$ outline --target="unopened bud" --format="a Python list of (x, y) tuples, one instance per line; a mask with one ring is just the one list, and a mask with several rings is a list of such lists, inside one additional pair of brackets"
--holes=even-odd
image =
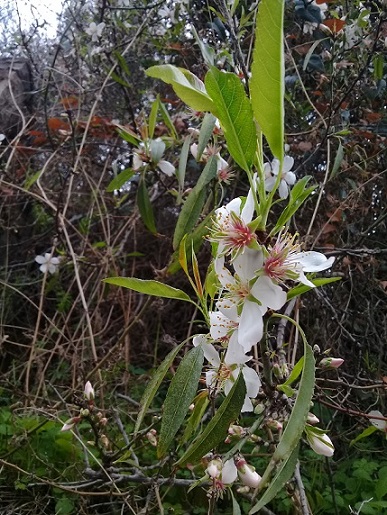
[(312, 425), (319, 423), (319, 419), (312, 413), (308, 413), (307, 419), (307, 423), (311, 424)]
[(195, 405), (193, 402), (189, 407), (189, 411), (193, 412), (192, 411), (194, 410), (195, 406)]
[(309, 444), (313, 451), (317, 454), (322, 455), (327, 457), (331, 457), (334, 453), (334, 449), (333, 444), (331, 440), (326, 433), (321, 433), (321, 434), (310, 432), (312, 431), (307, 431), (306, 435)]
[(252, 466), (248, 465), (244, 458), (240, 458), (236, 460), (236, 464), (238, 476), (242, 483), (246, 486), (253, 488), (257, 488), (259, 485), (262, 478), (255, 470)]
[(333, 368), (337, 369), (338, 368), (343, 364), (344, 360), (341, 358), (336, 358), (328, 357), (330, 358), (325, 358), (320, 361), (319, 366), (322, 368), (328, 369), (329, 368)]
[(283, 427), (282, 423), (280, 421), (272, 419), (268, 419), (266, 422), (267, 427), (271, 430), (276, 431), (281, 431)]
[(152, 446), (157, 447), (158, 443), (157, 438), (157, 432), (155, 429), (151, 429), (147, 434), (146, 432), (146, 436), (148, 440)]
[(94, 389), (91, 384), (90, 381), (87, 381), (85, 385), (84, 391), (84, 395), (86, 399), (90, 401), (95, 399), (95, 393)]
[(81, 409), (80, 412), (81, 417), (88, 417), (90, 415), (90, 411), (87, 409)]
[(99, 422), (100, 425), (102, 426), (106, 426), (108, 422), (108, 419), (106, 417), (102, 417)]
[(229, 429), (228, 430), (229, 435), (233, 436), (237, 436), (242, 437), (246, 435), (246, 431), (243, 427), (236, 425), (230, 425)]
[(81, 419), (80, 415), (76, 417), (74, 417), (66, 421), (62, 428), (61, 427), (61, 432), (68, 431), (72, 429)]

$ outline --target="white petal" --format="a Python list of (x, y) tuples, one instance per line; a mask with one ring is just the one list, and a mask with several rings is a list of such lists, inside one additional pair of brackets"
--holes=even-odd
[(206, 384), (208, 388), (214, 387), (217, 381), (217, 374), (215, 370), (210, 370), (206, 372)]
[(250, 351), (253, 345), (257, 344), (261, 339), (263, 335), (263, 315), (260, 307), (257, 303), (245, 300), (242, 311), (238, 332), (238, 343), (244, 348), (246, 352)]
[(39, 268), (39, 269), (42, 273), (46, 273), (48, 269), (48, 267), (47, 263), (43, 263)]
[(282, 173), (284, 174), (290, 171), (293, 166), (294, 162), (294, 159), (288, 155), (284, 157)]
[(251, 221), (253, 217), (255, 207), (254, 204), (254, 195), (251, 189), (252, 188), (250, 188), (244, 205), (241, 212), (241, 218), (246, 224), (250, 222), (252, 222)]
[(143, 162), (139, 154), (135, 152), (133, 154), (133, 158), (132, 167), (134, 170), (138, 170), (139, 169), (143, 166)]
[(196, 160), (198, 160), (198, 144), (194, 143), (190, 146), (190, 150), (192, 155), (195, 159)]
[(160, 138), (155, 139), (157, 140), (151, 140), (149, 145), (150, 153), (151, 158), (154, 163), (158, 163), (163, 155), (165, 150), (166, 145), (165, 144)]
[(245, 366), (243, 369), (243, 374), (245, 381), (246, 386), (247, 396), (251, 398), (255, 398), (258, 394), (261, 384), (260, 378), (255, 370), (249, 367)]
[(246, 351), (238, 342), (238, 335), (236, 330), (230, 339), (224, 360), (225, 364), (229, 366), (234, 365), (240, 365), (245, 363), (251, 359), (251, 357), (246, 355)]
[(218, 369), (220, 365), (220, 360), (218, 352), (216, 350), (212, 344), (208, 343), (205, 343), (202, 348), (206, 359), (214, 368)]
[(290, 171), (284, 174), (284, 179), (288, 185), (294, 185), (296, 181), (296, 175), (292, 172)]
[[(373, 418), (369, 419), (372, 425), (381, 430), (384, 431), (387, 429), (387, 423), (385, 420), (371, 419)], [(369, 412), (369, 415), (380, 417), (384, 417), (384, 416), (381, 412), (377, 410), (374, 410)]]
[(266, 191), (271, 192), (275, 186), (276, 178), (275, 176), (272, 176), (265, 179), (265, 189)]
[(35, 257), (35, 261), (39, 264), (43, 264), (47, 261), (45, 257), (41, 255), (39, 255)]
[(234, 212), (238, 215), (240, 215), (241, 209), (241, 202), (242, 202), (241, 198), (237, 197), (232, 200), (225, 206), (228, 212)]
[(51, 263), (47, 263), (46, 265), (42, 265), (42, 266), (46, 266), (47, 268), (49, 273), (54, 274), (56, 271), (56, 265), (55, 265)]
[(271, 171), (273, 175), (277, 175), (279, 174), (279, 170), (280, 162), (279, 160), (275, 158), (272, 162), (271, 165)]
[(233, 459), (230, 459), (224, 463), (222, 470), (222, 483), (227, 485), (232, 483), (236, 480), (237, 476), (237, 469)]
[(298, 279), (301, 283), (307, 286), (315, 288), (314, 287), (316, 286), (309, 280), (308, 280), (304, 273), (301, 271), (299, 274)]
[(229, 318), (219, 311), (209, 312), (210, 322), (210, 333), (212, 338), (216, 341), (226, 336), (232, 327), (233, 327)]
[(266, 276), (260, 276), (251, 289), (251, 293), (266, 307), (276, 310), (280, 309), (285, 303), (287, 299), (286, 292), (278, 285), (274, 284), (270, 278)]
[(235, 283), (235, 281), (232, 275), (228, 269), (224, 266), (224, 260), (225, 262), (224, 256), (218, 256), (214, 261), (214, 269), (217, 276), (220, 282), (223, 287), (227, 288)]
[[(231, 299), (223, 298), (221, 300), (217, 301), (216, 305), (217, 309), (225, 315), (230, 321), (234, 322), (234, 324), (239, 324), (239, 320), (237, 304)], [(232, 325), (230, 325), (231, 329)]]
[(293, 259), (297, 260), (301, 265), (304, 272), (316, 272), (325, 270), (331, 267), (335, 259), (333, 256), (327, 259), (325, 255), (321, 253), (313, 251), (309, 251), (305, 252), (302, 252), (294, 256)]
[(245, 251), (234, 259), (233, 264), (235, 271), (242, 280), (247, 281), (251, 280), (256, 276), (256, 272), (262, 268), (263, 262), (263, 253), (254, 249), (246, 248)]
[(281, 199), (285, 199), (288, 197), (289, 193), (289, 189), (287, 184), (285, 180), (281, 179), (278, 190), (279, 195)]
[(241, 411), (242, 413), (255, 411), (252, 403), (248, 395), (246, 395), (244, 401), (244, 403), (241, 409)]
[(164, 160), (160, 160), (158, 164), (158, 168), (166, 175), (170, 177), (175, 174), (175, 167), (169, 162)]
[(58, 265), (60, 264), (60, 258), (58, 257), (52, 257), (50, 261), (51, 261), (52, 264), (57, 266)]

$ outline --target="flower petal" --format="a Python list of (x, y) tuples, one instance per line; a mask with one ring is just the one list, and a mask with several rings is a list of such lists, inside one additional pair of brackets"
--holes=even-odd
[(169, 162), (164, 160), (160, 160), (158, 164), (158, 168), (166, 175), (170, 177), (174, 175), (175, 171), (175, 167)]
[(257, 299), (266, 307), (276, 310), (280, 309), (285, 303), (287, 299), (286, 292), (278, 285), (274, 284), (270, 278), (266, 276), (260, 276), (251, 289), (251, 292), (254, 296)]
[(255, 302), (245, 300), (243, 307), (238, 330), (238, 343), (244, 348), (246, 352), (250, 351), (253, 345), (257, 344), (261, 339), (263, 335), (263, 315), (260, 306)]
[(325, 270), (331, 267), (335, 259), (334, 257), (327, 258), (324, 254), (318, 252), (312, 251), (305, 252), (301, 252), (293, 257), (298, 260), (302, 267), (304, 272), (316, 272)]

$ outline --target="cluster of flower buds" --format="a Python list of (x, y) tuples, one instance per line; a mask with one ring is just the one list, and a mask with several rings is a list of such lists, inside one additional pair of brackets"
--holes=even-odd
[[(94, 409), (94, 405), (95, 393), (94, 389), (89, 381), (87, 381), (84, 388), (84, 397), (87, 402), (87, 407), (82, 408), (79, 410), (79, 414), (71, 418), (66, 421), (61, 429), (62, 432), (71, 430), (83, 419), (89, 418)], [(96, 418), (99, 425), (103, 426), (107, 424), (107, 420), (101, 413), (97, 413)]]
[(206, 471), (206, 475), (213, 480), (213, 486), (217, 492), (222, 492), (239, 478), (242, 484), (250, 488), (257, 488), (261, 482), (261, 477), (252, 466), (248, 464), (244, 458), (240, 455), (239, 455), (224, 462), (221, 458), (212, 459), (208, 464)]

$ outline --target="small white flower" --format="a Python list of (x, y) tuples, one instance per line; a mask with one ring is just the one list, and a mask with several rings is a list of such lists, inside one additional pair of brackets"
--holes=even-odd
[(135, 149), (133, 153), (133, 162), (132, 166), (134, 170), (139, 170), (143, 166), (150, 162), (156, 165), (161, 172), (170, 177), (175, 173), (175, 168), (173, 164), (165, 160), (161, 159), (164, 153), (166, 146), (160, 137), (154, 140), (146, 140), (140, 144), (139, 149)]
[(98, 26), (95, 22), (91, 22), (88, 28), (85, 29), (85, 32), (91, 37), (92, 41), (93, 42), (97, 42), (103, 31), (105, 27), (105, 23), (103, 22), (98, 24)]
[[(371, 418), (369, 419), (372, 425), (378, 429), (387, 433), (387, 420), (375, 419)], [(370, 415), (382, 418), (386, 418), (381, 412), (377, 410), (374, 410), (368, 413)]]
[[(294, 159), (288, 155), (284, 157), (283, 167), (281, 171), (281, 178), (278, 189), (278, 193), (282, 199), (286, 199), (289, 194), (289, 187), (294, 185), (296, 181), (296, 175), (291, 170), (294, 163)], [(271, 192), (275, 186), (276, 181), (278, 176), (280, 172), (280, 161), (277, 159), (273, 159), (271, 163), (264, 163), (265, 183), (265, 187), (266, 191)]]
[(43, 255), (39, 255), (35, 257), (35, 261), (42, 266), (39, 267), (39, 268), (41, 272), (46, 273), (47, 271), (51, 274), (55, 273), (60, 263), (60, 258), (56, 257), (54, 257), (49, 253), (45, 253), (43, 257)]
[(84, 391), (84, 395), (87, 400), (93, 400), (95, 397), (95, 393), (94, 389), (91, 384), (90, 381), (87, 381), (85, 385)]

